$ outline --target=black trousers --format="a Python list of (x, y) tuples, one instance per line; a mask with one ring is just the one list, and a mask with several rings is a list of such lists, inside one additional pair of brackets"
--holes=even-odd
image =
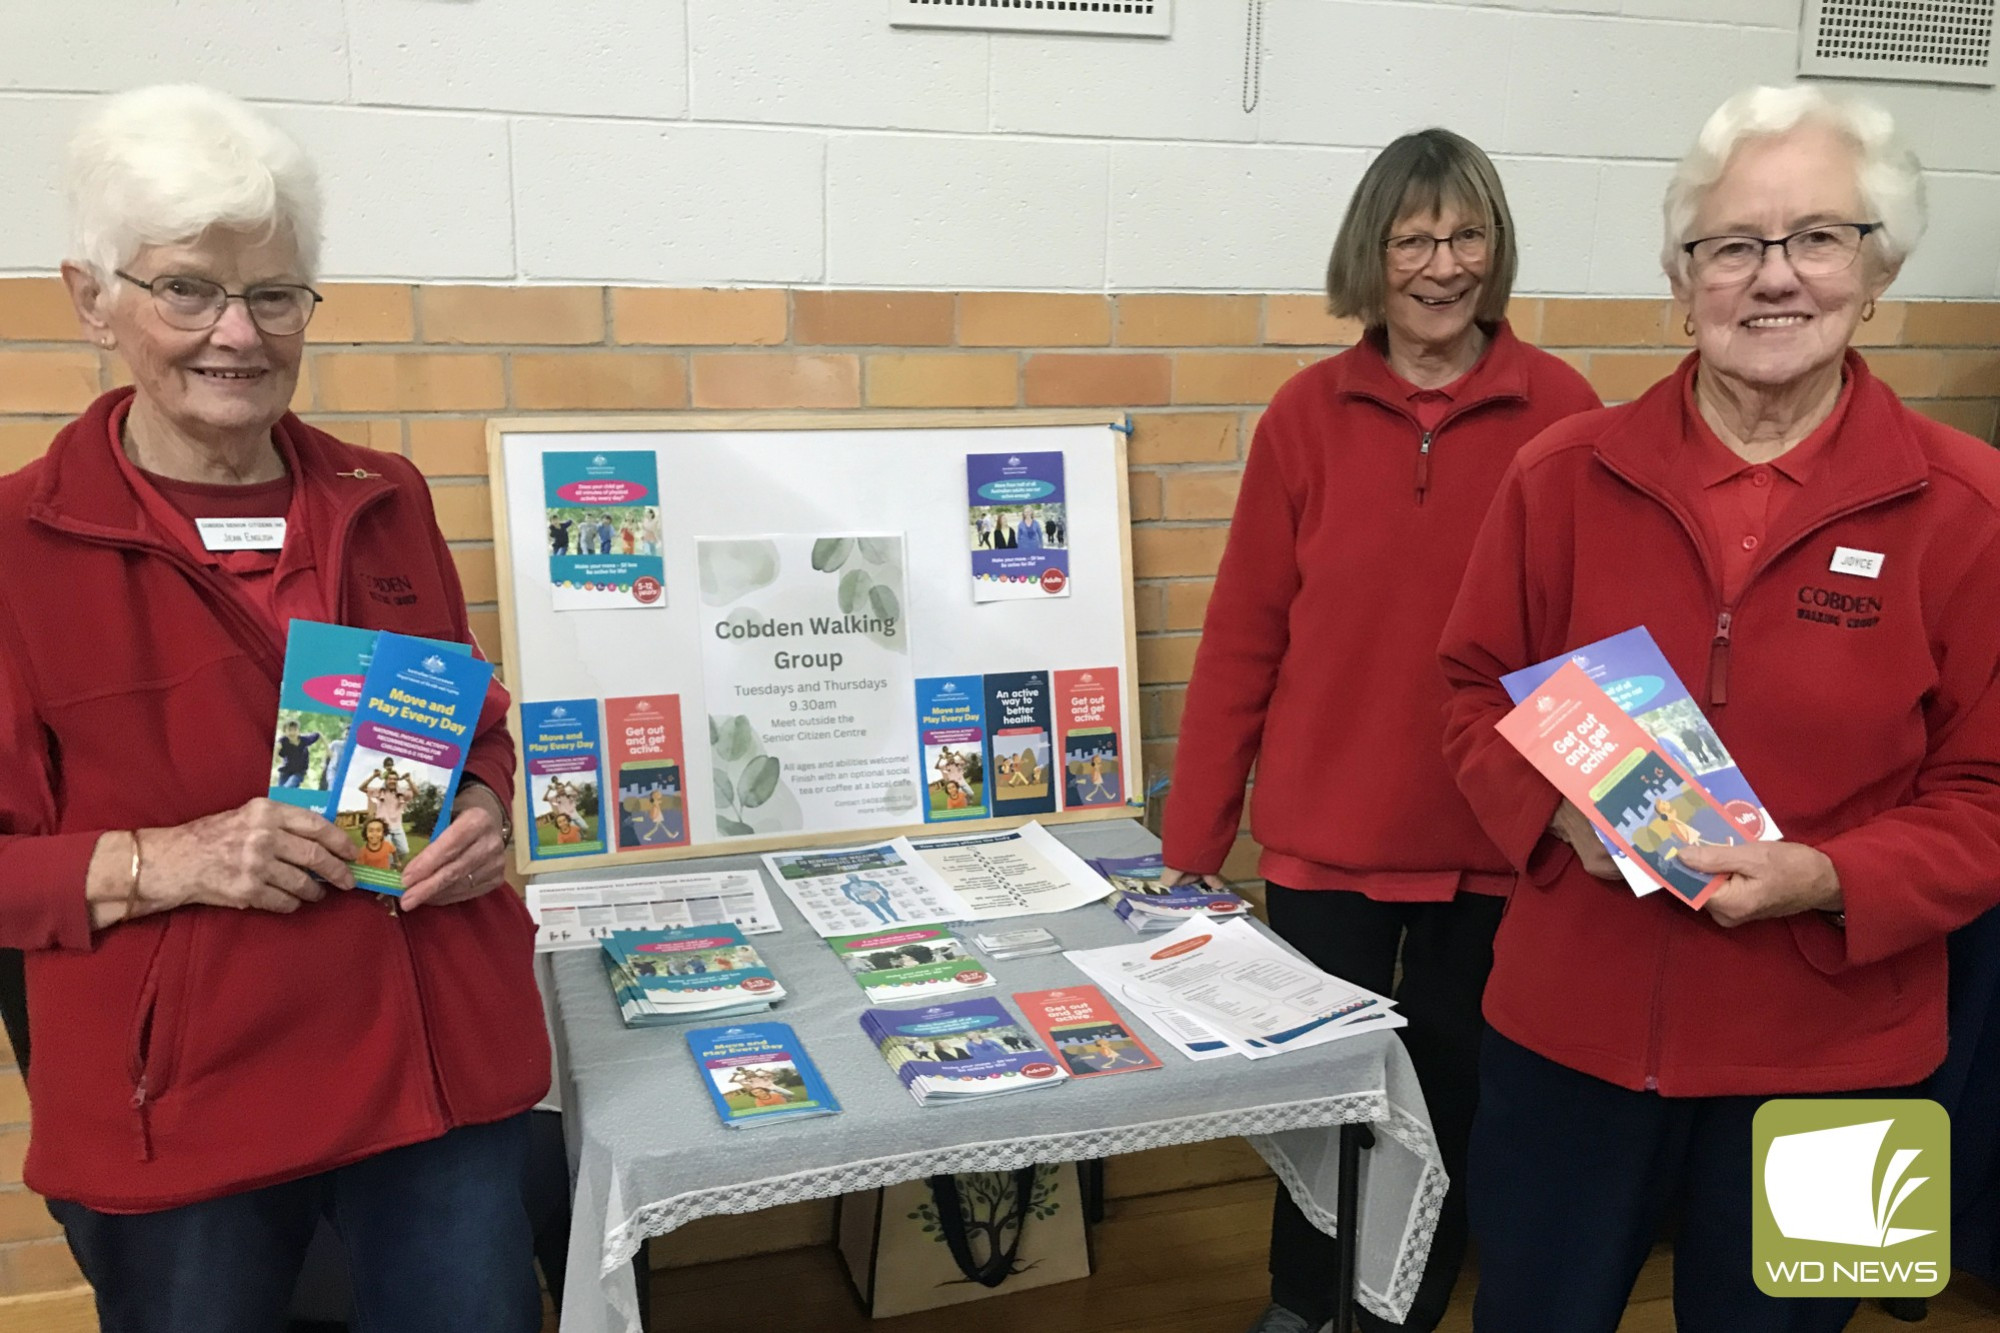
[[(1478, 1117), (1472, 1140), (1469, 1197), (1472, 1226), (1481, 1248), (1475, 1327), (1482, 1333), (1613, 1333), (1623, 1317), (1631, 1288), (1671, 1208), (1683, 1219), (1674, 1238), (1673, 1300), (1676, 1328), (1683, 1333), (1839, 1333), (1858, 1306), (1854, 1299), (1782, 1299), (1765, 1296), (1755, 1285), (1752, 1261), (1752, 1119), (1764, 1096), (1673, 1098), (1623, 1088), (1567, 1068), (1490, 1031), (1485, 1038)], [(1913, 1089), (1842, 1093), (1854, 1097), (1919, 1096)]]
[[(1396, 903), (1374, 901), (1357, 892), (1297, 890), (1269, 884), (1266, 913), (1274, 930), (1324, 971), (1396, 999), (1409, 1024), (1400, 1034), (1421, 1083), (1444, 1164), (1451, 1178), (1424, 1275), (1406, 1321), (1399, 1327), (1357, 1306), (1355, 1317), (1364, 1333), (1397, 1328), (1429, 1333), (1443, 1317), (1466, 1250), (1468, 1228), (1462, 1182), (1478, 1087), (1478, 1054), (1484, 1026), (1480, 1006), (1504, 899), (1466, 894), (1448, 902)], [(1317, 1325), (1334, 1314), (1335, 1241), (1314, 1228), (1282, 1188), (1275, 1202), (1270, 1257), (1273, 1300)]]

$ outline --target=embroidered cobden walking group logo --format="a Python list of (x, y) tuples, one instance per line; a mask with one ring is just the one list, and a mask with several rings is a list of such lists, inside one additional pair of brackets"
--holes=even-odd
[(1757, 1286), (1771, 1296), (1930, 1296), (1942, 1291), (1950, 1275), (1950, 1128), (1947, 1114), (1934, 1102), (1922, 1100), (1811, 1099), (1767, 1101), (1758, 1111), (1753, 1124), (1753, 1262)]

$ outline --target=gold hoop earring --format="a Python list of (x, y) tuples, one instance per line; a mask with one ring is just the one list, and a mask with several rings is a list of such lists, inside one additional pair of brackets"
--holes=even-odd
[(1694, 337), (1695, 333), (1695, 328), (1691, 314), (1684, 319), (1683, 329), (1684, 335), (1690, 338)]
[(1861, 316), (1862, 322), (1868, 322), (1874, 318), (1876, 311), (1876, 302), (1872, 299), (1866, 303)]

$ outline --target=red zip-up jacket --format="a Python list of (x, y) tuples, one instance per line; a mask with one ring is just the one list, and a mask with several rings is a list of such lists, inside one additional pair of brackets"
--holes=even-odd
[[(1518, 882), (1499, 931), (1484, 1012), (1499, 1033), (1562, 1064), (1616, 1084), (1685, 1097), (1874, 1089), (1911, 1084), (1931, 1073), (1945, 1054), (1946, 934), (2000, 900), (2000, 457), (1992, 448), (1910, 411), (1850, 352), (1847, 411), (1809, 477), (1776, 519), (1735, 602), (1725, 605), (1691, 465), (1694, 423), (1684, 395), (1697, 358), (1632, 404), (1563, 421), (1522, 452), (1481, 532), (1440, 650), (1453, 691), (1446, 746), (1462, 787), (1492, 839), (1526, 875)], [(1836, 867), (1844, 893), (1845, 930), (1816, 911), (1726, 928), (1663, 893), (1642, 898), (1592, 877), (1545, 828), (1558, 803), (1554, 790), (1493, 729), (1510, 707), (1498, 676), (1643, 623), (1689, 688), (1787, 839), (1821, 849)], [(1879, 578), (1833, 569), (1837, 547), (1878, 554)]]
[[(0, 922), (0, 944), (27, 950), (33, 1126), (24, 1179), (39, 1193), (115, 1213), (163, 1209), (302, 1176), (531, 1108), (547, 1089), (550, 1057), (532, 970), (532, 924), (514, 893), (501, 888), (468, 903), (395, 915), (370, 891), (336, 892), (289, 915), (191, 905), (92, 933), (84, 893), (86, 868), (102, 831), (176, 825), (235, 807), (267, 791), (283, 649), (214, 572), (155, 527), (117, 466), (106, 427), (123, 390), (106, 395), (58, 435), (45, 457), (0, 481)], [(346, 445), (288, 415), (276, 427), (296, 465), (316, 566), (340, 622), (470, 642), (461, 589), (421, 475), (404, 459)], [(506, 729), (506, 692), (490, 692), (467, 760), (467, 773), (502, 794), (512, 791), (515, 750)]]
[(1382, 900), (1448, 900), (1468, 878), (1505, 892), (1507, 863), (1481, 831), (1439, 753), (1438, 722), (1447, 694), (1434, 661), (1437, 641), (1481, 520), (1514, 453), (1550, 423), (1600, 404), (1585, 380), (1564, 362), (1523, 343), (1502, 323), (1434, 430), (1424, 431), (1374, 338), (1300, 372), (1278, 391), (1257, 430), (1206, 617), (1187, 698), (1164, 823), (1166, 864), (1199, 874), (1219, 871), (1235, 840), (1252, 762), (1258, 767), (1252, 815), (1262, 877), (1296, 889), (1355, 888)]

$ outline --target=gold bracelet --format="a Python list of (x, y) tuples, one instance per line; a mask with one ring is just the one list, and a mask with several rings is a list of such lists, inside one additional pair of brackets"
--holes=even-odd
[(128, 916), (141, 900), (139, 892), (142, 869), (142, 847), (139, 830), (135, 828), (130, 833), (132, 851), (128, 889), (125, 900)]

